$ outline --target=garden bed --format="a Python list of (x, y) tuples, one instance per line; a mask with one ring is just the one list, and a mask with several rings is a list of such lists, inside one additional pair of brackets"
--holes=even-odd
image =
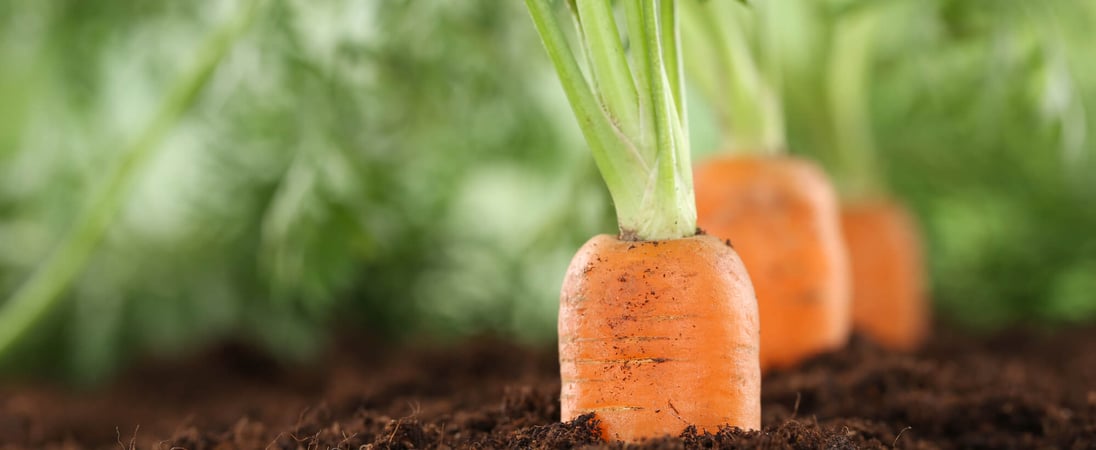
[[(177, 363), (149, 362), (131, 371), (109, 386), (89, 392), (73, 392), (46, 385), (6, 384), (0, 390), (0, 449), (43, 448), (239, 449), (392, 448), (566, 448), (597, 445), (591, 421), (558, 424), (558, 370), (553, 349), (532, 350), (499, 340), (476, 339), (454, 348), (392, 347), (367, 339), (347, 340), (336, 346), (324, 364), (308, 368), (285, 368), (244, 348), (228, 346)], [(943, 332), (923, 351), (915, 355), (890, 354), (858, 339), (841, 352), (817, 358), (800, 368), (766, 376), (763, 387), (764, 429), (760, 432), (723, 431), (713, 436), (690, 433), (646, 443), (643, 448), (719, 447), (873, 448), (1096, 448), (1096, 328), (1045, 335), (1029, 331), (978, 339)]]

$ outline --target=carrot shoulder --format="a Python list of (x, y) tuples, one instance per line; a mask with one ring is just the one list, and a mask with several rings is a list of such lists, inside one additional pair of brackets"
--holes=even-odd
[(562, 385), (561, 402), (563, 421), (593, 411), (601, 421), (604, 439), (631, 441), (666, 434), (678, 434), (689, 425), (713, 432), (726, 425), (755, 430), (760, 427), (760, 372), (758, 364), (758, 321), (753, 288), (735, 251), (717, 238), (705, 235), (662, 241), (622, 241), (613, 236), (599, 234), (586, 243), (571, 262), (562, 288), (559, 321), (559, 342)]
[(890, 200), (854, 202), (843, 207), (842, 218), (845, 240), (848, 247), (853, 277), (853, 327), (878, 343), (891, 349), (909, 351), (918, 347), (927, 334), (931, 313), (925, 294), (925, 278), (919, 233), (912, 219), (902, 205)]
[(712, 235), (729, 238), (744, 262), (756, 289), (761, 325), (760, 363), (762, 370), (793, 365), (812, 355), (843, 346), (850, 331), (849, 268), (841, 234), (836, 194), (822, 171), (806, 160), (787, 156), (728, 156), (707, 160), (695, 169), (695, 183), (699, 226)]

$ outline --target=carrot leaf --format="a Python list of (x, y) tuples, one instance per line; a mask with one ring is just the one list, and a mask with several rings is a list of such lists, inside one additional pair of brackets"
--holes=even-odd
[(570, 1), (579, 36), (578, 43), (587, 60), (587, 72), (583, 71), (567, 43), (564, 30), (556, 19), (553, 2), (549, 0), (526, 0), (527, 6), (614, 202), (622, 239), (645, 240), (671, 239), (695, 235), (696, 217), (685, 115), (676, 8), (676, 0), (645, 0), (624, 2), (630, 59), (609, 1)]
[(779, 73), (776, 65), (762, 65), (754, 51), (755, 43), (751, 40), (761, 40), (760, 46), (764, 47), (767, 40), (756, 37), (760, 12), (739, 3), (710, 0), (684, 0), (683, 5), (684, 36), (686, 52), (685, 59), (690, 77), (696, 80), (701, 91), (710, 99), (717, 114), (725, 146), (731, 152), (778, 152), (785, 149), (785, 128), (779, 94)]
[(834, 155), (841, 170), (841, 190), (847, 195), (870, 196), (878, 194), (881, 188), (880, 171), (870, 125), (870, 114), (865, 86), (869, 86), (869, 65), (878, 15), (870, 11), (851, 15), (842, 19), (835, 29), (828, 68), (826, 92), (834, 129)]

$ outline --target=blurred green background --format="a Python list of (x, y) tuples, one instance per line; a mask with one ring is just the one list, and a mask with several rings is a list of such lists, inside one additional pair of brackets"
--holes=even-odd
[[(486, 332), (503, 333), (533, 342), (553, 340), (559, 283), (572, 253), (592, 234), (615, 232), (611, 204), (521, 1), (258, 1), (157, 1), (7, 0), (0, 7), (0, 303), (7, 301), (102, 203), (98, 201), (124, 166), (133, 179), (118, 190), (118, 210), (69, 283), (62, 276), (46, 280), (60, 300), (0, 355), (2, 371), (57, 375), (81, 381), (98, 380), (137, 354), (173, 355), (218, 339), (244, 339), (292, 360), (314, 354), (341, 327), (394, 337), (446, 337)], [(804, 3), (787, 15), (787, 33), (808, 44), (786, 49), (785, 102), (791, 151), (823, 158), (833, 150), (820, 88), (836, 46), (832, 37), (852, 17), (879, 14), (864, 95), (881, 166), (893, 192), (915, 210), (926, 235), (934, 301), (944, 322), (980, 330), (1033, 322), (1052, 326), (1096, 320), (1096, 96), (1096, 67), (1091, 36), (1096, 24), (1096, 2), (1084, 0), (942, 0), (870, 2), (836, 0)], [(719, 151), (707, 98), (690, 95), (695, 150), (701, 155)], [(233, 22), (251, 24), (224, 38), (227, 54), (202, 68), (201, 49), (211, 33)], [(163, 104), (196, 69), (211, 75), (165, 116)], [(148, 158), (126, 164), (144, 141)]]

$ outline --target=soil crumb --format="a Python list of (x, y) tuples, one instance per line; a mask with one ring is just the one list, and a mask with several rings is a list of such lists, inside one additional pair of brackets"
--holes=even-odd
[(599, 442), (596, 418), (587, 415), (567, 423), (559, 423), (558, 366), (553, 348), (527, 349), (501, 339), (479, 338), (448, 347), (394, 346), (367, 339), (344, 339), (320, 362), (310, 367), (286, 367), (239, 346), (226, 346), (177, 362), (149, 361), (128, 372), (111, 385), (84, 393), (46, 384), (6, 382), (0, 386), (0, 449), (217, 449), (505, 449), (634, 448), (639, 449), (740, 448), (851, 449), (867, 448), (955, 449), (1025, 448), (1096, 449), (1096, 328), (1053, 333), (1016, 332), (978, 338), (938, 331), (934, 341), (916, 354), (893, 354), (855, 337), (845, 350), (815, 358), (799, 368), (769, 374), (763, 381), (763, 430), (724, 429), (712, 434), (693, 430), (632, 445)]

